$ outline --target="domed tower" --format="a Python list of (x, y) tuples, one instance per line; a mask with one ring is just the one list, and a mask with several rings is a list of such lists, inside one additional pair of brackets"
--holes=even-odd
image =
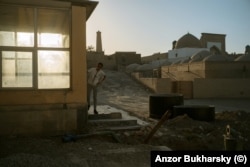
[(173, 41), (173, 45), (176, 44), (174, 45), (172, 50), (169, 50), (168, 54), (168, 58), (175, 59), (179, 59), (191, 57), (193, 54), (198, 52), (202, 50), (206, 50), (206, 48), (202, 48), (202, 46), (200, 40), (193, 35), (189, 33), (187, 33), (177, 40), (175, 43)]
[(175, 47), (176, 49), (185, 48), (201, 48), (201, 45), (200, 40), (193, 35), (189, 33), (187, 33), (187, 34), (181, 37), (177, 42)]

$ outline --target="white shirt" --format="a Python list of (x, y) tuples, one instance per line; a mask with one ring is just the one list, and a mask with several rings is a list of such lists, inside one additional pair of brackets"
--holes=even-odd
[(98, 82), (102, 81), (106, 74), (101, 70), (97, 71), (96, 68), (90, 68), (88, 71), (88, 84), (95, 86), (96, 86)]

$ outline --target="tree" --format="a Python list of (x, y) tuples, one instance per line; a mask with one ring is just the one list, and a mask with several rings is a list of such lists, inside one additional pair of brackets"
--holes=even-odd
[(89, 52), (94, 52), (94, 47), (91, 45), (86, 47), (88, 48), (86, 49), (88, 53)]

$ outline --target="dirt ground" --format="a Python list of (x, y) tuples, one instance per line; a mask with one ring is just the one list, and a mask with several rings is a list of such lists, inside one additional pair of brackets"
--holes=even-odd
[[(249, 99), (205, 99), (197, 100), (184, 100), (184, 104), (210, 105), (214, 105), (216, 113), (215, 117), (215, 121), (211, 122), (200, 121), (194, 120), (186, 115), (180, 116), (169, 120), (158, 130), (149, 143), (153, 145), (163, 145), (175, 150), (225, 150), (225, 143), (224, 141), (228, 125), (230, 126), (231, 134), (230, 138), (237, 142), (237, 150), (250, 150), (250, 146), (249, 142), (250, 136), (250, 125), (250, 112)], [(159, 120), (154, 120), (149, 117), (149, 96), (153, 94), (151, 91), (134, 81), (127, 75), (120, 72), (108, 71), (108, 78), (105, 84), (103, 85), (99, 95), (101, 103), (117, 107), (129, 112), (130, 114), (138, 117), (150, 123), (149, 127), (142, 128), (142, 130), (138, 132), (127, 132), (122, 136), (124, 142), (130, 144), (141, 144)]]
[(250, 146), (249, 142), (250, 136), (250, 114), (249, 110), (242, 109), (241, 105), (230, 107), (234, 109), (216, 111), (216, 116), (215, 121), (209, 122), (193, 120), (186, 115), (179, 116), (175, 118), (167, 120), (158, 130), (146, 145), (144, 141), (158, 121), (149, 117), (148, 99), (152, 92), (131, 79), (129, 76), (121, 72), (107, 71), (107, 79), (100, 89), (98, 96), (98, 104), (103, 106), (103, 104), (118, 108), (128, 112), (132, 115), (148, 122), (150, 124), (136, 131), (115, 132), (115, 136), (119, 139), (120, 143), (115, 140), (113, 136), (105, 135), (94, 136), (80, 139), (74, 142), (68, 142), (66, 143), (62, 141), (62, 136), (29, 137), (11, 136), (0, 136), (0, 166), (84, 166), (88, 167), (107, 166), (128, 166), (133, 167), (146, 166), (150, 166), (150, 150), (160, 150), (169, 148), (173, 150), (225, 150), (225, 137), (227, 124), (230, 128), (232, 137), (237, 144), (235, 148), (238, 150), (250, 150)]
[[(226, 128), (229, 124), (231, 132), (230, 139), (234, 139), (237, 144), (234, 148), (237, 150), (250, 150), (250, 146), (249, 142), (250, 136), (250, 131), (248, 127), (250, 126), (250, 113), (242, 111), (225, 111), (216, 114), (216, 120), (212, 122), (197, 121), (192, 119), (186, 115), (176, 117), (167, 121), (162, 125), (149, 142), (152, 145), (163, 145), (167, 146), (173, 150), (224, 150), (227, 148), (225, 147), (227, 136), (227, 132)], [(125, 137), (124, 142), (131, 144), (139, 144), (143, 142), (147, 137), (149, 133), (153, 128), (156, 123), (153, 123), (149, 126), (144, 128), (138, 132), (131, 132)]]

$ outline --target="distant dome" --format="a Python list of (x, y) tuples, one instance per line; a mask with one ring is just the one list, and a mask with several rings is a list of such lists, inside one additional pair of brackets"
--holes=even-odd
[(190, 62), (195, 62), (203, 60), (204, 58), (212, 54), (210, 52), (206, 50), (201, 50), (203, 51), (200, 51), (192, 55), (191, 58)]
[(244, 55), (240, 56), (233, 61), (250, 61), (250, 55), (248, 54), (249, 55)]
[(165, 60), (161, 65), (161, 66), (165, 66), (173, 64), (167, 60)]
[(181, 60), (180, 64), (187, 63), (192, 59), (189, 57), (183, 60)]
[(153, 69), (152, 65), (148, 64), (144, 64), (139, 66), (134, 70), (141, 72), (139, 71), (143, 71), (152, 70)]
[(178, 60), (172, 63), (171, 64), (171, 65), (175, 65), (180, 64), (182, 60)]
[(161, 67), (160, 66), (159, 62), (158, 64), (156, 63), (152, 63), (150, 64), (153, 70), (154, 69)]
[(157, 61), (153, 61), (149, 64), (151, 64), (152, 68), (159, 68), (160, 67), (162, 62), (164, 61), (162, 60), (155, 60)]
[(181, 37), (177, 42), (175, 47), (176, 49), (183, 48), (201, 48), (201, 45), (200, 40), (191, 34), (187, 33), (187, 34)]
[(159, 60), (151, 62), (153, 68), (160, 68), (162, 66), (166, 66), (172, 64), (172, 62), (169, 62), (168, 59), (162, 59), (160, 60)]
[(208, 56), (203, 59), (203, 61), (231, 61), (226, 57), (221, 55), (215, 54)]
[(135, 69), (139, 66), (141, 65), (135, 63), (133, 64), (129, 64), (131, 65), (126, 66), (126, 72), (130, 72), (128, 73), (133, 72), (134, 72)]

